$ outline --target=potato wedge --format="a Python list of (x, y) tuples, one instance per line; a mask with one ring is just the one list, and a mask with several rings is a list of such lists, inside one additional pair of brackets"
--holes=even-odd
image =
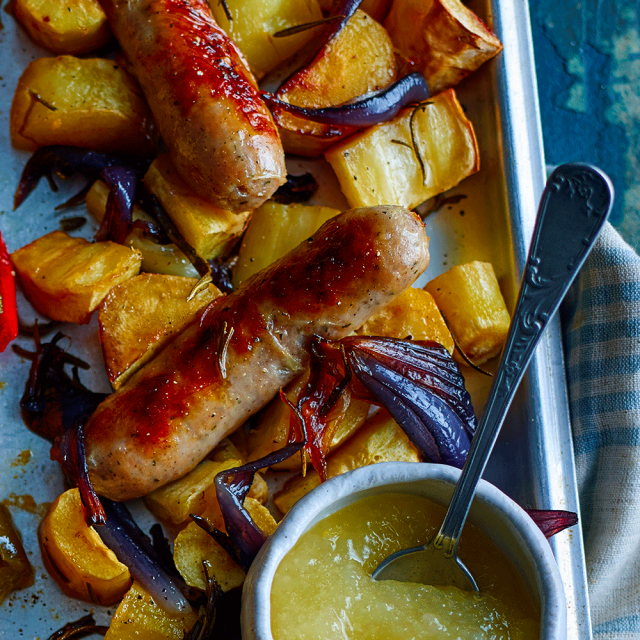
[(456, 185), (463, 179), (479, 170), (479, 158), (476, 140), (472, 125), (465, 115), (456, 97), (455, 92), (451, 89), (432, 98), (422, 107), (405, 109), (395, 118), (385, 123), (374, 126), (331, 148), (324, 154), (337, 175), (342, 190), (350, 206), (357, 207), (393, 204), (412, 209), (426, 200)]
[(294, 204), (286, 205), (268, 201), (255, 211), (243, 237), (238, 259), (233, 275), (233, 283), (235, 287), (252, 275), (282, 257), (301, 242), (311, 236), (326, 221), (339, 214), (339, 210), (327, 207)]
[[(192, 278), (199, 278), (198, 272), (183, 252), (173, 243), (163, 245), (158, 243), (139, 229), (134, 229), (125, 240), (124, 244), (140, 252), (142, 256), (141, 270), (145, 272)], [(109, 190), (105, 183), (100, 180), (96, 180), (87, 193), (85, 200), (88, 212), (100, 223), (104, 217)], [(135, 203), (132, 214), (133, 221), (141, 220), (145, 222), (153, 222), (152, 218)]]
[(0, 606), (12, 591), (30, 587), (34, 582), (34, 573), (25, 551), (19, 534), (13, 524), (10, 513), (6, 506), (0, 503)]
[(11, 142), (16, 148), (31, 151), (46, 145), (67, 145), (107, 152), (149, 156), (155, 152), (154, 121), (140, 89), (132, 77), (111, 60), (101, 59), (80, 59), (69, 55), (53, 58), (41, 58), (30, 63), (20, 78), (12, 102), (10, 116)]
[(189, 301), (188, 297), (197, 283), (196, 279), (156, 274), (140, 274), (111, 289), (100, 305), (98, 315), (100, 338), (107, 374), (112, 385), (117, 389), (136, 371), (152, 358), (170, 339), (196, 317), (198, 311), (222, 294), (213, 284), (201, 290)]
[(470, 263), (456, 266), (427, 283), (425, 287), (433, 296), (449, 324), (459, 346), (474, 364), (479, 365), (499, 354), (505, 342), (510, 323), (510, 318), (493, 266), (489, 263), (475, 261)]
[(67, 0), (63, 3), (55, 0), (14, 0), (13, 13), (36, 43), (56, 54), (81, 54), (93, 51), (107, 44), (112, 37), (106, 15), (97, 0)]
[(112, 242), (91, 243), (84, 239), (71, 237), (61, 231), (54, 231), (13, 252), (11, 258), (26, 297), (38, 312), (54, 320), (84, 324), (89, 322), (91, 316), (112, 287), (134, 276), (140, 271), (141, 257), (139, 252)]
[(356, 333), (363, 335), (390, 337), (404, 339), (410, 336), (414, 340), (431, 340), (441, 344), (452, 354), (455, 346), (452, 336), (432, 295), (423, 289), (409, 288), (388, 305), (369, 318)]
[[(417, 450), (411, 443), (406, 435), (386, 411), (380, 410), (370, 418), (355, 435), (327, 457), (327, 478), (331, 478), (351, 470), (379, 462), (396, 461), (419, 462), (421, 458)], [(316, 470), (309, 470), (306, 476), (297, 476), (289, 480), (280, 492), (275, 495), (274, 503), (282, 513), (287, 513), (298, 500), (321, 483)]]
[[(333, 41), (329, 43), (320, 56), (286, 83), (276, 94), (278, 98), (295, 105), (315, 108), (340, 105), (369, 92), (384, 88), (396, 80), (396, 60), (391, 40), (383, 27), (364, 12), (357, 10)], [(357, 130), (350, 126), (340, 133), (340, 128), (311, 122), (276, 110), (276, 122), (279, 127), (285, 151), (306, 156), (318, 155)]]
[(112, 619), (104, 640), (183, 640), (186, 631), (191, 629), (199, 617), (191, 607), (180, 614), (175, 615), (168, 613), (161, 607), (156, 604), (151, 596), (138, 582), (134, 581), (132, 585), (119, 605)]
[(244, 229), (249, 218), (250, 212), (235, 213), (216, 207), (194, 193), (178, 174), (173, 165), (169, 154), (165, 153), (156, 158), (150, 166), (144, 178), (144, 182), (148, 190), (158, 198), (169, 216), (188, 244), (192, 246), (201, 257), (208, 259), (221, 255)]
[(310, 42), (318, 34), (318, 29), (311, 29), (291, 36), (276, 38), (274, 34), (286, 28), (318, 21), (322, 16), (317, 0), (224, 0), (231, 18), (230, 22), (223, 4), (217, 0), (210, 0), (209, 4), (216, 21), (235, 43), (244, 55), (253, 74), (259, 80)]
[[(203, 562), (206, 562), (209, 575), (214, 577), (223, 592), (241, 586), (245, 578), (245, 573), (231, 558), (225, 549), (221, 546), (206, 532), (193, 521), (178, 533), (174, 543), (174, 560), (176, 567), (187, 584), (190, 586), (205, 590), (206, 584)], [(214, 525), (219, 528), (218, 524)]]
[[(204, 590), (206, 586), (203, 562), (207, 562), (209, 574), (214, 577), (223, 591), (229, 590), (241, 586), (245, 578), (245, 573), (231, 558), (227, 552), (207, 533), (195, 523), (192, 522), (179, 533), (174, 544), (174, 559), (176, 566), (187, 584)], [(277, 526), (274, 518), (266, 508), (254, 499), (247, 497), (244, 502), (245, 507), (258, 527), (267, 535), (271, 535)], [(224, 531), (224, 524), (219, 513), (207, 511), (202, 515), (217, 528)]]
[(410, 60), (424, 76), (433, 95), (455, 85), (485, 62), (502, 50), (502, 44), (491, 30), (469, 9), (459, 0), (395, 0), (384, 23), (396, 48), (402, 56)]
[[(249, 434), (248, 442), (251, 460), (260, 458), (286, 445), (289, 432), (291, 410), (280, 397), (276, 396), (262, 413), (255, 427)], [(346, 389), (329, 415), (332, 425), (328, 428), (335, 429), (328, 451), (333, 451), (338, 447), (363, 425), (367, 417), (370, 407), (368, 402), (353, 397)], [(295, 403), (300, 392), (307, 383), (309, 374), (308, 370), (287, 388), (286, 394), (289, 399)], [(302, 461), (300, 455), (295, 455), (273, 466), (273, 470), (300, 470)]]
[(45, 565), (64, 593), (69, 596), (97, 604), (108, 605), (113, 604), (122, 598), (131, 585), (131, 577), (128, 568), (117, 560), (116, 556), (103, 542), (97, 532), (86, 524), (82, 505), (78, 488), (74, 488), (67, 491), (58, 497), (51, 506), (39, 529), (39, 542)]
[(202, 514), (205, 510), (214, 511), (219, 509), (215, 492), (214, 479), (219, 472), (242, 465), (242, 460), (227, 459), (223, 462), (216, 462), (209, 460), (205, 460), (200, 463), (190, 472), (183, 477), (153, 491), (144, 498), (145, 504), (154, 515), (163, 520), (177, 524), (187, 521), (191, 513), (198, 515)]

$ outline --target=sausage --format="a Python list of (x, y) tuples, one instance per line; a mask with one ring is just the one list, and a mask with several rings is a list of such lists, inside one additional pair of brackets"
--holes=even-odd
[(196, 193), (221, 208), (236, 212), (254, 209), (267, 199), (286, 179), (283, 150), (276, 127), (239, 50), (214, 21), (206, 0), (101, 0), (112, 30), (130, 62), (179, 174)]
[(309, 360), (308, 348), (314, 335), (339, 340), (363, 324), (367, 317), (398, 295), (418, 278), (429, 262), (428, 242), (421, 219), (400, 207), (384, 206), (350, 210), (328, 221), (314, 235), (276, 263), (253, 276), (228, 297), (215, 299), (203, 313), (121, 388), (102, 402), (85, 427), (85, 443), (90, 477), (98, 494), (117, 500), (139, 497), (191, 470), (222, 439), (262, 407), (303, 369)]

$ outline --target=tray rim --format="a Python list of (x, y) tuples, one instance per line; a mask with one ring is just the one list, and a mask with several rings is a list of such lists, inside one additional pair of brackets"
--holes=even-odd
[[(540, 460), (534, 490), (540, 504), (569, 510), (578, 513), (577, 535), (550, 539), (564, 582), (567, 604), (567, 637), (582, 640), (591, 640), (592, 634), (586, 567), (580, 513), (560, 321), (557, 316), (551, 322), (534, 354), (523, 384), (528, 412), (533, 421), (530, 456)], [(503, 149), (503, 174), (507, 183), (509, 216), (513, 224), (511, 231), (511, 245), (515, 269), (513, 286), (517, 287), (524, 269), (538, 205), (546, 180), (543, 141), (528, 0), (490, 0), (494, 29), (505, 47), (495, 66), (499, 100), (500, 127)]]

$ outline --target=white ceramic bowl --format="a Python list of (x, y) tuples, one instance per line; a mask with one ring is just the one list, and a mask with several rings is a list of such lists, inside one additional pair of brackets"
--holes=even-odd
[[(317, 522), (334, 512), (364, 497), (391, 491), (416, 494), (444, 505), (448, 504), (461, 471), (448, 466), (423, 463), (390, 462), (371, 465), (334, 478), (322, 484), (299, 501), (290, 511), (263, 547), (252, 565), (244, 585), (242, 612), (242, 640), (273, 640), (271, 630), (270, 592), (274, 574), (279, 564), (301, 535)], [(497, 488), (485, 481), (481, 480), (469, 516), (469, 521), (480, 527), (507, 556), (519, 571), (541, 611), (541, 640), (566, 640), (566, 607), (562, 583), (558, 568), (548, 542), (526, 512)]]

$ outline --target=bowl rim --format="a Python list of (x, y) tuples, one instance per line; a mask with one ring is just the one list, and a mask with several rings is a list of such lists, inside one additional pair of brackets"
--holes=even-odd
[[(407, 489), (409, 485), (423, 481), (442, 482), (455, 486), (461, 471), (451, 466), (419, 462), (383, 462), (346, 472), (324, 482), (300, 499), (284, 517), (273, 534), (267, 539), (250, 568), (243, 587), (241, 624), (243, 640), (274, 640), (271, 631), (270, 593), (275, 572), (280, 562), (303, 533), (319, 520), (333, 512), (384, 486), (390, 491)], [(485, 480), (480, 480), (475, 498), (499, 514), (502, 520), (510, 522), (518, 533), (519, 543), (526, 548), (531, 558), (542, 599), (541, 624), (541, 640), (563, 640), (566, 636), (566, 605), (563, 585), (559, 569), (548, 541), (527, 513), (515, 502), (499, 489)]]

